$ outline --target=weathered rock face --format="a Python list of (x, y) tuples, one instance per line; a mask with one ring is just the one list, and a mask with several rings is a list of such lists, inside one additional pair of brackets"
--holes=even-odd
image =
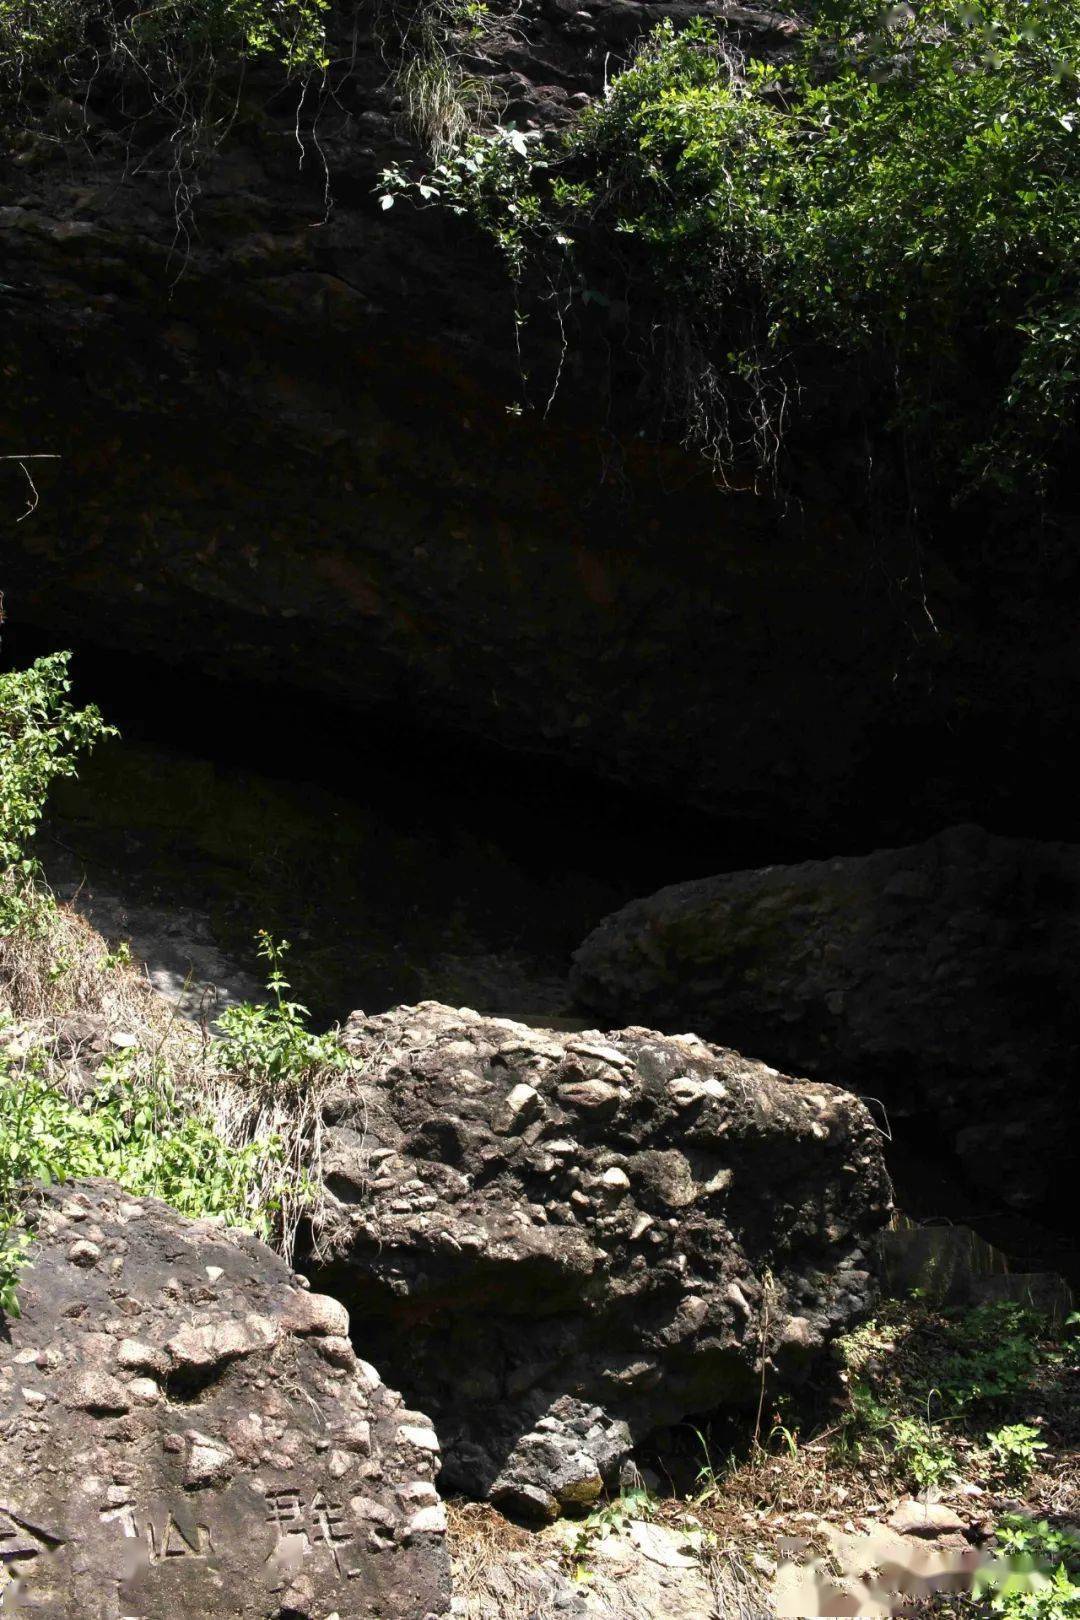
[(177, 1620), (184, 1615), (209, 1620), (321, 1620), (333, 1613), (430, 1620), (449, 1611), (449, 1576), (441, 1506), (433, 1482), (439, 1452), (433, 1429), (354, 1354), (343, 1307), (297, 1286), (287, 1267), (259, 1242), (180, 1217), (155, 1200), (132, 1198), (108, 1183), (85, 1182), (44, 1195), (32, 1268), (22, 1288), (23, 1317), (6, 1322), (0, 1353), (0, 1549), (4, 1610), (22, 1603), (54, 1620)]
[(762, 1343), (775, 1378), (803, 1378), (829, 1340), (864, 1309), (871, 1293), (868, 1254), (890, 1202), (875, 1130), (864, 1106), (834, 1087), (797, 1082), (689, 1036), (670, 1039), (638, 1027), (611, 1034), (560, 1035), (427, 1002), (370, 1019), (356, 1013), (345, 1030), (359, 1070), (332, 1109), (326, 1166), (332, 1208), (315, 1236), (314, 1279), (348, 1301), (374, 1353), (435, 1417), (445, 1452), (444, 1483), (544, 1517), (593, 1500), (639, 1438), (661, 1424), (726, 1405), (752, 1406), (760, 1396)]
[(885, 1099), (890, 1111), (923, 1115), (953, 1140), (970, 1175), (1020, 1205), (1035, 1208), (1061, 1193), (1077, 1145), (1077, 1062), (1080, 1055), (1080, 847), (1001, 838), (964, 825), (916, 846), (850, 858), (731, 874), (672, 887), (632, 904), (605, 920), (576, 953), (572, 985), (582, 1005), (615, 1021), (632, 1009), (670, 1029), (687, 1023), (779, 1064), (791, 1065)]
[[(371, 8), (343, 50), (350, 68), (320, 106), (318, 143), (292, 100), (255, 74), (228, 141), (200, 174), (192, 230), (178, 241), (172, 145), (131, 156), (106, 104), (56, 110), (60, 131), (16, 132), (0, 186), (6, 264), (0, 295), (3, 447), (59, 455), (32, 466), (41, 503), (20, 523), (28, 490), (17, 460), (0, 464), (0, 516), (9, 518), (1, 581), (11, 622), (34, 622), (59, 641), (122, 647), (226, 678), (274, 683), (518, 750), (552, 754), (734, 819), (818, 841), (869, 808), (884, 838), (980, 812), (1029, 769), (1050, 777), (1076, 752), (1076, 533), (1019, 519), (991, 546), (986, 515), (948, 516), (914, 556), (908, 527), (859, 506), (864, 476), (858, 394), (832, 379), (780, 500), (745, 486), (720, 490), (699, 456), (640, 434), (660, 389), (628, 341), (620, 313), (574, 307), (564, 365), (558, 324), (542, 300), (524, 333), (531, 381), (522, 401), (510, 278), (474, 234), (439, 211), (377, 208), (379, 169), (418, 156), (402, 135)], [(776, 52), (791, 42), (792, 19), (731, 4), (517, 1), (492, 5), (465, 68), (487, 82), (501, 117), (538, 130), (566, 125), (658, 20), (708, 13), (749, 50)]]

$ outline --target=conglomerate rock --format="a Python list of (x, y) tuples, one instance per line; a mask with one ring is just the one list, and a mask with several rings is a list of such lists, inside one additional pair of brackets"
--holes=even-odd
[(686, 1023), (771, 1061), (823, 1076), (885, 1100), (891, 1114), (917, 1114), (954, 1144), (969, 1174), (1020, 1207), (1040, 1208), (1071, 1189), (1066, 1169), (1074, 1161), (1077, 1132), (1077, 1060), (1080, 1053), (1080, 847), (1001, 837), (961, 825), (914, 846), (860, 856), (734, 873), (668, 887), (607, 917), (576, 952), (572, 984), (578, 1002), (604, 1017), (645, 1016), (670, 1029)]
[(660, 1425), (726, 1405), (754, 1407), (766, 1380), (804, 1378), (828, 1342), (863, 1311), (872, 1292), (868, 1253), (890, 1203), (873, 1121), (862, 1103), (829, 1085), (800, 1083), (691, 1036), (666, 1037), (638, 1027), (610, 1034), (556, 1034), (427, 1002), (369, 1019), (355, 1013), (344, 1034), (358, 1066), (330, 1108), (325, 1168), (330, 1207), (314, 1235), (313, 1279), (348, 1301), (371, 1349), (436, 1420), (445, 1453), (443, 1483), (541, 1517), (586, 1504), (615, 1476), (633, 1443)]
[(183, 1218), (154, 1199), (134, 1198), (107, 1182), (81, 1182), (42, 1195), (32, 1266), (21, 1287), (22, 1317), (5, 1321), (0, 1356), (0, 1608), (47, 1614), (50, 1620), (324, 1620), (333, 1613), (344, 1619), (430, 1620), (449, 1611), (449, 1573), (443, 1510), (433, 1483), (439, 1447), (427, 1417), (411, 1412), (349, 1344), (347, 1312), (335, 1301), (304, 1291), (281, 1260), (256, 1240)]

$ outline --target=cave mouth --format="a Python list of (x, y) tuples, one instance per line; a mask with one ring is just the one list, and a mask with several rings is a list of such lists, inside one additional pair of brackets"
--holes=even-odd
[[(602, 917), (630, 900), (670, 884), (729, 870), (819, 858), (845, 846), (825, 847), (793, 825), (785, 836), (754, 821), (706, 816), (654, 792), (613, 784), (552, 759), (516, 754), (418, 724), (415, 715), (336, 708), (323, 700), (222, 679), (88, 644), (77, 647), (73, 663), (76, 700), (96, 703), (121, 732), (121, 741), (103, 745), (59, 791), (41, 842), (47, 873), (59, 894), (101, 891), (128, 907), (145, 907), (165, 918), (192, 912), (243, 977), (241, 994), (262, 982), (253, 936), (260, 927), (293, 942), (289, 966), (294, 992), (322, 1027), (361, 1007), (370, 1012), (429, 998), (523, 1020), (589, 1021), (571, 1002), (566, 978), (570, 954)], [(1008, 1255), (1018, 1270), (1055, 1269), (1080, 1279), (1080, 1256), (1067, 1224), (1023, 1217), (966, 1182), (933, 1122), (915, 1117), (894, 1120), (886, 1154), (901, 1209), (916, 1220), (963, 1221)], [(55, 639), (36, 626), (5, 627), (0, 667), (19, 667), (55, 647)]]
[[(574, 1017), (566, 981), (570, 954), (603, 916), (633, 898), (672, 882), (776, 860), (775, 840), (754, 826), (711, 818), (655, 793), (608, 783), (549, 758), (524, 756), (419, 724), (414, 713), (344, 709), (295, 692), (224, 680), (89, 644), (78, 645), (72, 662), (76, 701), (96, 703), (121, 734), (83, 762), (77, 782), (58, 784), (40, 846), (56, 892), (104, 895), (106, 920), (125, 905), (193, 912), (249, 984), (262, 983), (254, 936), (261, 927), (292, 942), (289, 968), (294, 990), (322, 1026), (348, 1014), (432, 998), (498, 1015)], [(16, 668), (55, 648), (56, 639), (36, 627), (5, 628), (1, 662)], [(794, 840), (782, 858), (799, 858), (805, 850)]]

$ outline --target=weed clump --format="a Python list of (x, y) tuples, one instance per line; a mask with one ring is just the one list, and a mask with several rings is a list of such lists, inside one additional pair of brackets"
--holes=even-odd
[[(96, 709), (72, 707), (67, 654), (58, 654), (0, 679), (0, 1310), (18, 1311), (18, 1277), (31, 1257), (32, 1223), (26, 1218), (35, 1185), (82, 1176), (109, 1176), (134, 1193), (155, 1194), (189, 1216), (211, 1216), (255, 1230), (291, 1255), (301, 1214), (320, 1197), (321, 1109), (327, 1086), (344, 1069), (344, 1052), (335, 1034), (312, 1034), (302, 1005), (287, 999), (283, 962), (287, 944), (261, 935), (260, 949), (269, 967), (268, 1003), (230, 1008), (219, 1039), (186, 1025), (138, 974), (123, 948), (112, 950), (76, 913), (59, 905), (44, 884), (32, 846), (52, 781), (75, 773), (78, 753), (113, 733)], [(71, 1060), (64, 1026), (70, 1015), (90, 1013), (98, 1022), (105, 1054), (92, 1069)]]

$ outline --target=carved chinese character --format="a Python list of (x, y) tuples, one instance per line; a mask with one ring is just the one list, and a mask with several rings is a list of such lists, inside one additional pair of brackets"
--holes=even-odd
[(290, 1531), (302, 1526), (304, 1514), (304, 1500), (298, 1493), (291, 1491), (282, 1491), (267, 1495), (267, 1521), (283, 1531)]

